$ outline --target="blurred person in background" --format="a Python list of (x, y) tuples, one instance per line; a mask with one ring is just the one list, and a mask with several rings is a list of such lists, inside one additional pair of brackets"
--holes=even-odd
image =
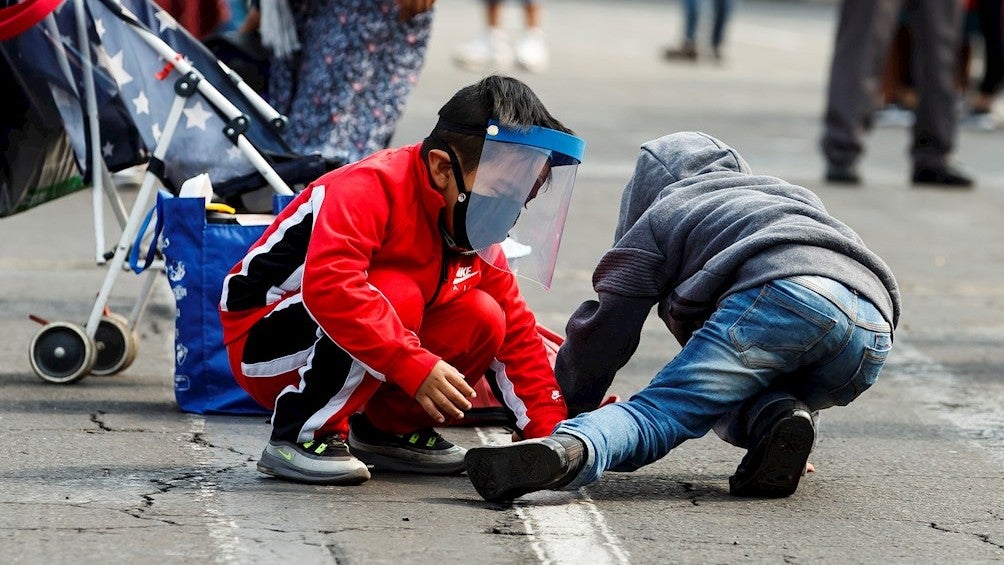
[[(878, 76), (887, 59), (891, 38), (897, 26), (905, 0), (844, 0), (841, 4), (829, 80), (821, 147), (826, 160), (825, 180), (832, 183), (857, 184), (861, 182), (857, 164), (863, 152), (863, 137), (871, 125), (870, 117), (878, 97)], [(972, 179), (950, 163), (957, 130), (957, 93), (955, 79), (963, 3), (956, 0), (917, 0), (911, 4), (911, 59), (917, 102), (910, 153), (913, 164), (911, 180), (914, 185), (965, 188), (973, 185)]]
[(229, 2), (225, 0), (155, 0), (156, 4), (169, 14), (191, 34), (196, 38), (200, 40), (226, 26), (232, 17)]
[(247, 16), (249, 5), (248, 0), (228, 0), (227, 3), (229, 11), (229, 18), (220, 25), (216, 30), (218, 33), (236, 31), (242, 26)]
[[(994, 115), (993, 107), (1004, 76), (1004, 32), (1002, 32), (1002, 0), (967, 0), (966, 18), (963, 27), (963, 37), (960, 53), (959, 83), (966, 101), (963, 107), (962, 125), (983, 131), (992, 131), (998, 129), (1000, 125), (998, 118)], [(974, 47), (975, 39), (982, 43), (982, 72), (977, 84), (972, 88), (970, 75), (973, 60), (977, 58)]]
[(242, 31), (250, 31), (257, 25), (262, 45), (271, 52), (266, 91), (270, 102), (277, 111), (289, 118), (289, 125), (284, 137), (294, 151), (303, 154), (319, 154), (331, 162), (341, 164), (353, 162), (389, 145), (408, 98), (423, 68), (432, 21), (434, 0), (252, 0)]
[[(700, 5), (703, 0), (683, 0), (684, 16), (684, 30), (682, 43), (677, 47), (666, 48), (663, 54), (665, 59), (672, 60), (696, 61), (699, 53), (697, 41), (698, 30), (700, 19)], [(713, 17), (710, 40), (711, 51), (714, 59), (719, 61), (723, 58), (722, 48), (726, 28), (733, 10), (735, 0), (712, 0), (713, 6)]]
[(912, 127), (915, 118), (914, 114), (917, 103), (917, 97), (913, 85), (910, 53), (911, 45), (909, 8), (904, 7), (890, 46), (887, 60), (881, 75), (881, 91), (878, 103), (871, 117), (873, 127)]
[(543, 72), (548, 68), (550, 60), (549, 48), (542, 25), (542, 10), (539, 0), (521, 0), (524, 24), (522, 35), (514, 45), (508, 31), (504, 28), (502, 18), (502, 8), (503, 0), (483, 0), (487, 28), (481, 35), (459, 46), (454, 53), (454, 62), (460, 67), (478, 72), (482, 72), (490, 70), (501, 71), (507, 70), (515, 63), (525, 70), (537, 73)]

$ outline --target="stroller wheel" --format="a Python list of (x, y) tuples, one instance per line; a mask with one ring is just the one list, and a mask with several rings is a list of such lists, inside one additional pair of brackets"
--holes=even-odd
[(94, 342), (86, 333), (82, 327), (73, 324), (58, 322), (46, 325), (33, 339), (31, 344), (30, 359), (33, 370), (41, 379), (51, 383), (66, 384), (78, 381), (88, 373), (94, 363), (96, 356), (96, 348)]
[(128, 320), (122, 315), (112, 313), (101, 318), (94, 339), (96, 347), (96, 358), (90, 371), (94, 375), (110, 375), (120, 372), (129, 366), (135, 358), (137, 351), (138, 338), (129, 327)]

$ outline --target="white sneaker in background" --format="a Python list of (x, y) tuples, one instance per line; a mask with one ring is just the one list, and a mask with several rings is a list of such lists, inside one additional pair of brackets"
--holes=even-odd
[(460, 46), (454, 54), (454, 62), (459, 66), (468, 70), (479, 72), (490, 70), (505, 70), (512, 66), (514, 60), (514, 56), (508, 35), (503, 29), (491, 28), (483, 35)]
[(872, 122), (874, 127), (879, 128), (893, 127), (902, 128), (909, 128), (913, 126), (915, 119), (915, 113), (894, 103), (890, 103), (876, 110), (872, 114)]
[(549, 50), (543, 30), (536, 28), (531, 28), (526, 30), (523, 36), (517, 45), (515, 54), (517, 63), (523, 68), (528, 71), (538, 73), (543, 72), (549, 67)]
[(963, 116), (961, 123), (964, 128), (987, 132), (995, 131), (1001, 127), (1000, 119), (990, 111), (984, 111), (972, 110)]

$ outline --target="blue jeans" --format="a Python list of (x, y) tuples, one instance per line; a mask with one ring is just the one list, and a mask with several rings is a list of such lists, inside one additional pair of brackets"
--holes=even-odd
[(597, 481), (605, 470), (631, 471), (660, 459), (685, 440), (703, 436), (714, 427), (720, 437), (740, 447), (749, 448), (748, 422), (744, 414), (762, 399), (782, 393), (802, 400), (814, 411), (849, 403), (875, 382), (891, 347), (891, 328), (873, 304), (836, 281), (816, 276), (802, 276), (776, 281), (726, 297), (708, 321), (692, 337), (678, 354), (657, 374), (648, 386), (625, 402), (609, 405), (559, 423), (553, 432), (573, 434), (586, 442), (588, 455), (584, 468), (567, 488), (573, 489)]
[[(725, 29), (735, 0), (714, 0), (714, 11), (711, 42), (712, 46), (719, 46), (723, 42)], [(685, 18), (685, 39), (691, 42), (695, 41), (696, 37), (700, 11), (700, 4), (701, 0), (684, 0)]]

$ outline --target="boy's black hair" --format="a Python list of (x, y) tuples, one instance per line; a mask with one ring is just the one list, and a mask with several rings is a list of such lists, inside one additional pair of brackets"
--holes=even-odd
[(540, 126), (572, 134), (573, 132), (552, 116), (530, 87), (515, 78), (497, 75), (491, 75), (472, 85), (462, 88), (438, 111), (439, 122), (423, 143), (421, 151), (424, 158), (431, 149), (441, 148), (442, 143), (448, 144), (457, 154), (462, 168), (466, 173), (478, 165), (485, 137), (485, 131), (489, 120), (495, 120), (501, 124), (511, 126)]

